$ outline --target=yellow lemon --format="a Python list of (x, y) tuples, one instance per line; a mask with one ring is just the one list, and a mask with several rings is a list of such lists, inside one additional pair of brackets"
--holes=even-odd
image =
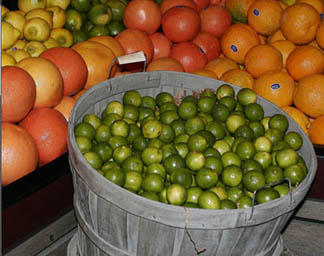
[(51, 37), (55, 39), (59, 44), (60, 46), (64, 47), (68, 47), (72, 46), (73, 42), (73, 36), (71, 32), (66, 29), (62, 28), (54, 28), (56, 29), (52, 29), (50, 36)]
[(14, 45), (19, 38), (21, 34), (20, 31), (10, 24), (10, 23), (3, 21), (2, 24), (1, 34), (2, 38), (2, 49), (7, 49)]
[(64, 10), (68, 9), (67, 8), (70, 4), (71, 0), (47, 0), (46, 5), (46, 7), (57, 6), (61, 7)]
[(3, 21), (5, 21), (9, 23), (13, 26), (20, 31), (21, 34), (20, 39), (23, 38), (23, 29), (26, 22), (26, 18), (22, 15), (17, 12), (11, 11), (10, 11), (6, 13), (3, 18)]
[(21, 10), (26, 13), (31, 10), (33, 9), (40, 8), (45, 8), (46, 4), (46, 0), (18, 0), (18, 9)]
[(26, 46), (26, 42), (27, 41), (23, 40), (19, 39), (21, 40), (17, 40), (15, 44), (9, 48), (7, 49), (6, 50), (7, 54), (8, 53), (13, 50), (20, 49), (24, 49), (25, 44)]
[(12, 66), (16, 64), (16, 61), (14, 57), (7, 53), (3, 51), (1, 53), (1, 67), (8, 66)]
[(10, 11), (9, 9), (2, 5), (1, 6), (1, 20), (5, 14)]
[(50, 37), (45, 41), (43, 43), (47, 49), (51, 48), (58, 47), (60, 46), (58, 42), (53, 38)]
[(40, 18), (32, 18), (28, 20), (27, 19), (24, 29), (24, 37), (29, 41), (41, 41), (39, 42), (46, 41), (49, 37), (50, 33), (50, 29), (48, 23), (44, 19)]
[(26, 13), (24, 11), (20, 10), (16, 10), (12, 11), (22, 15), (23, 16), (25, 16)]
[(26, 51), (22, 49), (17, 49), (15, 50), (14, 50), (8, 53), (9, 55), (13, 56), (16, 62), (18, 62), (23, 59), (29, 57), (31, 57), (31, 55)]
[(41, 18), (47, 21), (50, 28), (50, 30), (53, 26), (53, 12), (51, 12), (45, 9), (37, 8), (38, 9), (34, 9), (25, 14), (25, 18), (28, 20), (32, 18)]
[(62, 28), (64, 25), (66, 21), (66, 15), (64, 10), (58, 6), (50, 6), (52, 7), (48, 7), (47, 10), (52, 12), (53, 14), (53, 19), (52, 17), (53, 24), (52, 28)]
[(24, 48), (24, 50), (28, 52), (32, 57), (38, 57), (41, 53), (47, 49), (44, 45), (44, 44), (38, 41), (29, 41)]

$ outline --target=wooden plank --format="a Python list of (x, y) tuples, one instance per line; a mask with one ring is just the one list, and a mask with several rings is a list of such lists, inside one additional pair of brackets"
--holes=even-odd
[(75, 229), (77, 225), (74, 213), (75, 212), (71, 210), (63, 216), (24, 242), (8, 252), (3, 256), (25, 256), (36, 255), (42, 251), (46, 248), (53, 244), (61, 238), (66, 234)]
[(305, 218), (313, 220), (323, 221), (324, 223), (324, 213), (323, 215), (324, 209), (324, 201), (322, 200), (310, 199), (306, 199), (301, 205), (297, 211), (295, 215), (296, 217)]

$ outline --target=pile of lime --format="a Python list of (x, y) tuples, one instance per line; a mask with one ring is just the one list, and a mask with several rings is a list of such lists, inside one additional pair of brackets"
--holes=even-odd
[(305, 162), (298, 152), (304, 142), (302, 136), (294, 131), (288, 131), (289, 122), (285, 115), (279, 113), (271, 116), (265, 116), (263, 107), (257, 102), (257, 96), (251, 89), (241, 88), (236, 95), (232, 86), (223, 83), (217, 90), (205, 90), (199, 93), (197, 97), (192, 95), (185, 96), (179, 104), (169, 92), (161, 92), (154, 97), (141, 95), (136, 89), (125, 92), (121, 101), (110, 101), (100, 115), (86, 114), (74, 129), (77, 144), (82, 154), (91, 166), (110, 181), (132, 192), (147, 198), (168, 204), (205, 209), (231, 209), (252, 207), (253, 196), (257, 205), (285, 196), (302, 182), (308, 172)]
[(65, 28), (69, 30), (72, 34), (74, 43), (85, 41), (91, 37), (100, 36), (115, 36), (125, 29), (122, 19), (124, 10), (128, 2), (127, 0), (71, 0), (70, 4), (66, 12), (66, 17)]

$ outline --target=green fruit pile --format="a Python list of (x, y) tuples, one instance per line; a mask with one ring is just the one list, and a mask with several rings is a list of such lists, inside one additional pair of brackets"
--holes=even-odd
[(234, 90), (230, 85), (224, 84), (215, 91), (205, 90), (196, 95), (185, 96), (179, 104), (170, 93), (160, 92), (155, 98), (150, 96), (141, 96), (138, 91), (130, 90), (123, 95), (122, 102), (116, 101), (109, 102), (100, 117), (95, 114), (86, 114), (74, 129), (77, 144), (81, 152), (90, 165), (110, 181), (132, 192), (147, 198), (168, 204), (209, 209), (230, 209), (251, 207), (254, 193), (256, 205), (287, 195), (290, 189), (288, 183), (288, 179), (293, 189), (301, 183), (308, 173), (305, 162), (298, 152), (304, 141), (299, 133), (288, 130), (289, 123), (285, 115), (264, 116), (264, 111), (261, 105), (257, 103), (257, 95), (251, 90), (243, 87), (236, 95)]
[(127, 0), (71, 0), (70, 4), (66, 12), (66, 21), (64, 27), (70, 31), (73, 36), (73, 40), (74, 44), (78, 42), (84, 41), (92, 37), (97, 36), (115, 36), (125, 29), (122, 19), (124, 10), (128, 2)]

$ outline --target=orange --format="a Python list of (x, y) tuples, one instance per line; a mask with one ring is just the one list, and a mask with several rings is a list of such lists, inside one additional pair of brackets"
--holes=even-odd
[(111, 63), (115, 56), (112, 50), (101, 43), (90, 41), (84, 41), (76, 44), (71, 47), (75, 50), (80, 54), (84, 60), (87, 66), (88, 71), (88, 75), (86, 83), (84, 88), (88, 89), (101, 82), (107, 79), (108, 75), (108, 71)]
[(79, 91), (79, 92), (72, 96), (76, 101), (87, 91), (87, 89), (83, 89)]
[(280, 26), (280, 19), (282, 10), (281, 6), (278, 1), (272, 0), (259, 0), (253, 2), (250, 7), (248, 11), (248, 23), (251, 27), (255, 29), (257, 33), (264, 35), (269, 35), (275, 32)]
[(38, 153), (36, 144), (34, 140), (30, 134), (24, 129), (15, 124), (3, 122), (1, 128), (2, 132), (1, 133), (1, 170), (2, 186), (5, 186), (19, 179), (24, 176), (33, 171), (37, 168), (38, 160)]
[(289, 40), (296, 44), (305, 44), (310, 42), (315, 39), (316, 32), (321, 20), (318, 11), (312, 6), (308, 4), (302, 3), (297, 3), (290, 6), (283, 10), (281, 17), (280, 24), (280, 28), (284, 36)]
[(59, 70), (55, 64), (49, 60), (39, 57), (27, 57), (18, 62), (16, 65), (17, 66), (27, 71), (33, 78), (35, 82), (36, 86), (36, 99), (34, 107), (53, 107), (57, 105), (61, 100), (63, 96), (64, 90), (63, 78)]
[(241, 24), (237, 23), (239, 24), (234, 24), (229, 27), (225, 32), (221, 38), (221, 48), (224, 55), (225, 56), (240, 64), (244, 63), (244, 59), (247, 52), (254, 46), (260, 44), (260, 39), (258, 35), (255, 30), (246, 24)]
[(36, 96), (36, 87), (35, 83), (33, 79), (29, 74), (29, 73), (21, 68), (13, 66), (7, 66), (2, 68), (1, 73), (1, 82), (2, 86), (1, 89), (2, 97), (1, 106), (2, 122), (10, 122), (14, 123), (19, 121), (24, 118), (33, 107), (35, 102)]
[(324, 127), (324, 115), (317, 117), (313, 122), (312, 122), (308, 131), (309, 131), (309, 137), (314, 144), (319, 144), (324, 145), (324, 131), (323, 133)]
[(102, 35), (103, 36), (97, 36), (89, 38), (88, 41), (97, 42), (102, 44), (109, 48), (114, 54), (117, 57), (124, 55), (125, 55), (125, 52), (123, 48), (119, 42), (114, 37), (110, 36), (106, 36)]
[(283, 71), (275, 71), (271, 72), (264, 73), (258, 78), (254, 82), (253, 90), (259, 95), (276, 105), (280, 107), (287, 106), (291, 105), (293, 103), (293, 99), (295, 88), (295, 82), (291, 76), (287, 72)]
[(281, 30), (279, 28), (278, 30), (273, 33), (274, 34), (269, 35), (267, 39), (267, 43), (272, 43), (279, 40), (286, 40), (286, 39)]
[(310, 125), (310, 122), (307, 116), (301, 111), (295, 107), (291, 106), (287, 106), (280, 108), (284, 111), (301, 127), (306, 134), (308, 134), (308, 129)]
[(251, 48), (247, 53), (245, 59), (245, 67), (247, 71), (255, 77), (259, 77), (261, 75), (266, 72), (273, 71), (278, 71), (282, 69), (283, 62), (283, 58), (280, 52), (274, 47), (268, 44), (264, 44), (266, 45), (257, 45)]
[(319, 26), (316, 33), (316, 40), (321, 49), (323, 49), (324, 51), (324, 22), (322, 22)]
[(236, 85), (243, 88), (248, 88), (253, 89), (254, 79), (253, 77), (248, 71), (240, 69), (233, 69), (225, 72), (220, 78), (222, 81)]
[(247, 23), (247, 16), (249, 8), (251, 5), (255, 0), (226, 0), (225, 2), (225, 6), (228, 10), (232, 16), (234, 21), (243, 23)]
[(47, 59), (54, 63), (59, 69), (63, 79), (64, 87), (64, 95), (69, 96), (74, 94), (81, 90), (84, 87), (87, 80), (88, 72), (87, 67), (85, 62), (81, 56), (78, 52), (71, 48), (63, 47), (55, 47), (46, 50), (41, 53), (40, 57)]
[(267, 37), (263, 35), (259, 34), (258, 35), (260, 40), (260, 44), (266, 44), (267, 43), (266, 40), (267, 42)]
[(286, 66), (289, 73), (295, 80), (299, 80), (304, 77), (313, 74), (320, 73), (324, 73), (324, 54), (317, 48), (311, 45), (305, 45), (298, 47), (293, 51), (290, 54), (287, 59)]
[(69, 121), (69, 117), (73, 107), (75, 105), (76, 99), (70, 96), (64, 96), (61, 101), (54, 109), (55, 109), (62, 113), (66, 120)]
[(204, 68), (205, 69), (209, 70), (215, 73), (217, 77), (221, 77), (226, 71), (233, 69), (239, 69), (239, 67), (237, 63), (230, 59), (225, 57), (219, 57), (217, 58), (212, 60), (207, 63)]
[(163, 57), (154, 60), (148, 65), (146, 71), (173, 71), (184, 72), (184, 69), (180, 62), (172, 58), (168, 57)]
[(307, 44), (310, 45), (311, 45), (317, 48), (318, 49), (324, 54), (324, 49), (320, 47), (317, 41), (315, 40), (314, 40), (309, 43)]
[(26, 118), (22, 120), (18, 125), (23, 128), (32, 135), (35, 141), (38, 149), (38, 157), (39, 161), (38, 165), (43, 166), (48, 163), (52, 161), (63, 154), (67, 151), (67, 137), (68, 133), (67, 129), (68, 127), (67, 122), (63, 115), (59, 111), (52, 108), (40, 107), (42, 108), (35, 108), (28, 114)]
[(314, 7), (318, 12), (321, 18), (323, 18), (324, 7), (324, 3), (323, 0), (297, 0), (296, 3), (305, 3), (310, 5)]
[(294, 96), (294, 102), (295, 106), (308, 115), (314, 118), (320, 117), (319, 116), (324, 114), (324, 75), (320, 74), (313, 74), (303, 78), (298, 82)]
[(212, 71), (208, 70), (204, 68), (193, 72), (191, 73), (193, 74), (199, 75), (215, 79), (218, 79), (217, 75)]
[(283, 67), (287, 66), (286, 65), (287, 59), (291, 52), (296, 49), (296, 45), (290, 41), (288, 40), (280, 40), (270, 43), (273, 47), (274, 47), (281, 53), (283, 60)]

